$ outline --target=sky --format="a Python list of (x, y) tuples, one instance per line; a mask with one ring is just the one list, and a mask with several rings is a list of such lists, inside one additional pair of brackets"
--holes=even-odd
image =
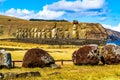
[(62, 19), (67, 20), (71, 22), (74, 20), (78, 20), (80, 22), (89, 22), (98, 23), (102, 24), (105, 28), (107, 28), (118, 31), (120, 32), (120, 9), (119, 4), (120, 6), (120, 0), (112, 1), (114, 0), (0, 0), (0, 15), (4, 15), (11, 16), (19, 18), (26, 19), (28, 20), (32, 18), (33, 19), (56, 19), (60, 20)]

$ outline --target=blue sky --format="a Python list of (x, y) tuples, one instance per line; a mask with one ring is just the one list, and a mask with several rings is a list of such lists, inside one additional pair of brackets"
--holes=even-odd
[(24, 19), (29, 19), (33, 18), (40, 19), (65, 19), (69, 21), (76, 20), (78, 20), (80, 22), (90, 22), (101, 23), (104, 27), (112, 29), (120, 32), (120, 8), (118, 7), (120, 4), (120, 0), (112, 1), (114, 0), (0, 0), (0, 13), (1, 15), (5, 15), (12, 16)]

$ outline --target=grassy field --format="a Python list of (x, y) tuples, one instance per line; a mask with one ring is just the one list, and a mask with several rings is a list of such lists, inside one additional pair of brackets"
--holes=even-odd
[[(41, 73), (41, 77), (35, 77), (25, 78), (11, 79), (14, 80), (120, 80), (120, 65), (103, 65), (105, 66), (99, 65), (93, 66), (89, 65), (85, 65), (77, 66), (72, 63), (65, 62), (64, 65), (61, 65), (58, 63), (61, 67), (61, 69), (53, 69), (48, 67), (42, 68), (23, 68), (22, 69), (21, 64), (18, 64), (19, 67), (11, 69), (1, 69), (0, 72), (4, 73), (9, 72), (19, 73), (33, 71), (39, 71)], [(12, 60), (22, 60), (25, 53), (28, 49), (34, 48), (38, 47), (43, 49), (45, 50), (53, 56), (55, 60), (66, 59), (66, 60), (70, 60), (72, 55), (73, 51), (78, 49), (81, 46), (77, 46), (71, 45), (72, 46), (65, 45), (61, 47), (58, 46), (60, 45), (53, 45), (55, 46), (49, 45), (36, 44), (28, 43), (22, 43), (12, 42), (0, 41), (0, 49), (6, 49), (6, 51), (11, 53), (12, 55)]]

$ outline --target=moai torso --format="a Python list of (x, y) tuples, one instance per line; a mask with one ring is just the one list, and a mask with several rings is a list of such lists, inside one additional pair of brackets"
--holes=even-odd
[(37, 38), (37, 28), (34, 28), (34, 38)]
[(78, 32), (77, 27), (78, 27), (75, 23), (73, 26), (71, 37), (73, 39), (78, 39)]
[(49, 39), (51, 38), (51, 34), (50, 29), (47, 29), (46, 32), (46, 38)]
[(24, 29), (23, 36), (23, 38), (27, 38), (27, 29), (28, 28)]
[(64, 33), (64, 39), (69, 39), (70, 38), (70, 34), (68, 30), (65, 30)]
[(45, 39), (46, 37), (45, 29), (42, 29), (41, 36), (42, 39)]
[(56, 39), (58, 37), (58, 33), (57, 28), (53, 28), (51, 32), (52, 33), (51, 37), (54, 39)]
[(40, 29), (39, 29), (37, 33), (38, 39), (41, 38), (41, 33), (42, 33)]
[(79, 33), (79, 38), (82, 39), (86, 39), (86, 33), (87, 35), (86, 30), (87, 32), (86, 28), (86, 24), (85, 23), (81, 25), (81, 27), (80, 25), (81, 29)]
[(63, 39), (64, 38), (64, 34), (62, 29), (59, 29), (58, 33), (58, 37), (59, 39)]
[(21, 32), (21, 38), (24, 38), (24, 29), (22, 27)]
[(16, 38), (19, 38), (19, 30), (16, 30)]
[(30, 38), (34, 38), (34, 28), (31, 28), (30, 34)]
[(28, 29), (27, 32), (28, 36), (27, 34), (27, 38), (30, 38), (30, 29)]

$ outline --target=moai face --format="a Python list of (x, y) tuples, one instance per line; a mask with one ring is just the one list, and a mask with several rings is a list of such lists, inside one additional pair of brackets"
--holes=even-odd
[(73, 26), (73, 30), (77, 30), (77, 26), (78, 27), (75, 23)]

